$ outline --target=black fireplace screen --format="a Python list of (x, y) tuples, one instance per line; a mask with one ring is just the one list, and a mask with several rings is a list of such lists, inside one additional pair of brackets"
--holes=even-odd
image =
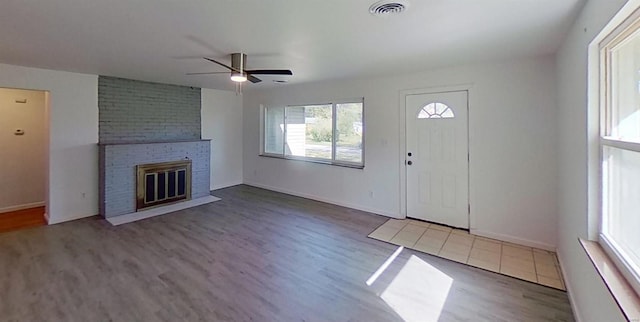
[(183, 160), (179, 161), (138, 165), (137, 168), (137, 210), (157, 206), (162, 204), (191, 199), (190, 183), (191, 179), (191, 160)]

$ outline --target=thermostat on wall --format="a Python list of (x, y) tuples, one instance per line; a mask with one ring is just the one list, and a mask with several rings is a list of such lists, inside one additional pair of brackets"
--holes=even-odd
[(22, 129), (16, 129), (14, 133), (16, 135), (24, 135), (24, 130)]

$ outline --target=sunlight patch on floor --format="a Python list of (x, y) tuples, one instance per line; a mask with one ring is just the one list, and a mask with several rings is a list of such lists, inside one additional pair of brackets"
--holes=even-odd
[(402, 251), (405, 247), (401, 246), (378, 268), (378, 270), (366, 281), (366, 285), (371, 286), (377, 279), (389, 266), (396, 258)]
[(372, 238), (446, 259), (493, 272), (558, 289), (566, 291), (557, 255), (554, 252), (510, 243), (474, 235), (466, 231), (417, 220), (409, 219), (400, 220), (390, 219), (368, 235)]
[(443, 309), (451, 287), (453, 282), (452, 278), (416, 256), (412, 255), (385, 290), (380, 296), (398, 315), (406, 321), (437, 321)]

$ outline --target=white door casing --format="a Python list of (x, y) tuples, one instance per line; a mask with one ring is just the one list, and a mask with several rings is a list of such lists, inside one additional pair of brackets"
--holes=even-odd
[(469, 209), (468, 108), (468, 91), (453, 91), (438, 93), (410, 94), (405, 96), (405, 121), (406, 163), (406, 203), (407, 217), (415, 218), (461, 228), (469, 228)]

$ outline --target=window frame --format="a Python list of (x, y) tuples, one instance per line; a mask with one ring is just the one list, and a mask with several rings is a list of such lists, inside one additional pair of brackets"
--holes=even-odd
[[(365, 106), (364, 97), (352, 99), (333, 100), (329, 102), (321, 103), (311, 103), (277, 106), (271, 106), (261, 105), (261, 136), (260, 152), (259, 156), (266, 157), (323, 164), (358, 169), (364, 169), (365, 165), (365, 139), (366, 135), (365, 116)], [(331, 159), (299, 156), (291, 155), (287, 155), (285, 147), (287, 143), (287, 112), (289, 108), (297, 107), (316, 106), (322, 105), (331, 105), (332, 113), (332, 121)], [(362, 126), (361, 153), (361, 162), (353, 162), (336, 159), (337, 145), (336, 139), (337, 125), (337, 106), (341, 104), (348, 104), (350, 103), (357, 103), (362, 104), (362, 116), (361, 120)], [(269, 108), (283, 108), (283, 121), (284, 127), (283, 131), (282, 154), (266, 152), (266, 140), (265, 133), (267, 129), (267, 112)]]
[(609, 238), (605, 229), (606, 213), (605, 208), (606, 202), (604, 193), (606, 184), (605, 177), (607, 171), (604, 167), (605, 155), (605, 148), (609, 147), (621, 150), (640, 153), (640, 143), (611, 136), (613, 122), (614, 104), (613, 89), (615, 85), (612, 78), (614, 63), (611, 55), (619, 46), (623, 45), (634, 37), (640, 36), (640, 15), (636, 12), (614, 28), (612, 32), (601, 41), (598, 46), (599, 60), (599, 85), (600, 89), (599, 108), (599, 126), (597, 143), (599, 156), (598, 175), (598, 222), (597, 241), (607, 255), (637, 294), (640, 294), (640, 269), (636, 270), (634, 266), (640, 266), (640, 263), (631, 264), (617, 247), (615, 241)]

